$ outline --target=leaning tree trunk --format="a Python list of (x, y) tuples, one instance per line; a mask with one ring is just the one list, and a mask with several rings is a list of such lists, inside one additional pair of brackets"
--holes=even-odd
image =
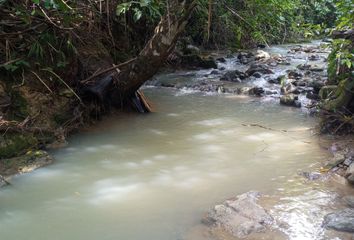
[(160, 67), (164, 63), (171, 52), (174, 48), (179, 37), (183, 31), (193, 10), (196, 5), (196, 0), (169, 0), (169, 7), (156, 28), (153, 36), (146, 45), (134, 61), (133, 61), (123, 68), (118, 77), (114, 79), (114, 84), (110, 91), (111, 99), (120, 101), (132, 95), (148, 80), (155, 74), (156, 74)]

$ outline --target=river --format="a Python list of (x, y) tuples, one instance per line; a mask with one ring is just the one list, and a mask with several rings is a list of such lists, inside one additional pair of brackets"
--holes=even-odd
[(199, 224), (204, 214), (214, 205), (228, 198), (250, 190), (257, 190), (267, 194), (281, 196), (281, 200), (274, 209), (292, 227), (286, 231), (288, 239), (326, 239), (326, 233), (321, 227), (322, 216), (327, 212), (322, 207), (333, 204), (337, 194), (334, 190), (319, 183), (306, 181), (298, 172), (317, 170), (330, 155), (322, 147), (314, 129), (316, 120), (300, 109), (281, 106), (272, 98), (257, 98), (224, 94), (215, 94), (163, 88), (148, 87), (144, 91), (154, 105), (155, 113), (144, 115), (131, 113), (121, 114), (104, 119), (91, 129), (69, 138), (69, 146), (52, 152), (56, 160), (54, 164), (26, 175), (18, 176), (12, 179), (13, 186), (2, 189), (0, 193), (0, 226), (1, 240), (144, 240), (179, 240)]

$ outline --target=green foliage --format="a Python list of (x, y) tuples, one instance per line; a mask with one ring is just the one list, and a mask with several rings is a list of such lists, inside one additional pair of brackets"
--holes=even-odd
[(119, 16), (123, 14), (125, 14), (132, 10), (133, 13), (133, 18), (136, 23), (143, 15), (147, 17), (147, 18), (156, 19), (161, 17), (161, 2), (154, 0), (141, 0), (139, 1), (131, 1), (122, 3), (117, 5), (116, 10), (116, 15)]
[[(250, 0), (246, 1), (236, 0), (219, 0), (213, 1), (212, 12), (211, 37), (208, 42), (214, 45), (226, 46), (239, 48), (253, 46), (257, 43), (279, 43), (295, 41), (296, 40), (317, 38), (319, 35), (323, 34), (325, 29), (332, 26), (336, 16), (336, 12), (333, 0), (321, 0), (317, 1), (309, 0)], [(196, 43), (204, 43), (208, 41), (206, 37), (208, 13), (208, 4), (209, 0), (199, 0), (199, 4), (196, 13), (192, 17), (193, 25), (187, 27), (188, 31)]]

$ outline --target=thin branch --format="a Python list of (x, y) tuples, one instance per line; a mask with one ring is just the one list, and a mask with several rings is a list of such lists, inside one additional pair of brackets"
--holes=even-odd
[(48, 89), (50, 93), (54, 93), (53, 92), (46, 83), (42, 80), (38, 74), (32, 71), (30, 71), (31, 73), (35, 75), (40, 82)]
[(129, 64), (134, 61), (136, 60), (136, 58), (132, 58), (134, 59), (131, 59), (127, 61), (122, 63), (109, 68), (103, 70), (95, 74), (94, 74), (88, 78), (84, 80), (83, 80), (79, 82), (84, 84), (88, 82), (94, 78), (109, 72), (113, 70), (119, 69), (119, 68)]

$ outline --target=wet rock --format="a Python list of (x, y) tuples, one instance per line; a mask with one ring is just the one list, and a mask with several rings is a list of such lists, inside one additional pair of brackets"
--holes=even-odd
[(263, 74), (272, 74), (274, 73), (267, 65), (263, 64), (252, 64), (248, 70), (247, 69), (246, 73), (248, 76), (252, 76), (253, 74), (257, 72)]
[(269, 78), (268, 81), (269, 83), (274, 84), (282, 84), (280, 83), (286, 79), (285, 75), (281, 75), (275, 78)]
[(265, 94), (268, 95), (276, 95), (279, 93), (275, 90), (265, 90)]
[(286, 94), (295, 93), (293, 94), (298, 94), (299, 92), (297, 87), (291, 83), (286, 84), (284, 87), (281, 87), (281, 93)]
[(248, 95), (251, 88), (249, 87), (240, 87), (242, 88), (237, 88), (235, 92), (237, 94), (244, 95)]
[(227, 69), (224, 67), (220, 67), (219, 70), (223, 71), (223, 70)]
[(319, 93), (322, 87), (324, 87), (325, 84), (323, 83), (325, 82), (313, 80), (311, 81), (309, 81), (307, 86), (310, 87), (312, 87), (314, 91), (314, 92)]
[(308, 59), (308, 60), (312, 61), (316, 61), (320, 60), (320, 56), (316, 54), (313, 54), (309, 56)]
[[(350, 156), (348, 157), (344, 160), (343, 165), (346, 167), (350, 167), (353, 163), (354, 159), (353, 156)], [(354, 172), (354, 164), (353, 166), (353, 174)]]
[(320, 100), (320, 99), (319, 95), (312, 92), (308, 92), (306, 95), (307, 98), (312, 100), (316, 100), (316, 101)]
[(203, 58), (198, 55), (190, 54), (192, 55), (185, 55), (181, 56), (181, 65), (184, 67), (193, 69), (194, 68), (210, 69), (211, 68), (217, 69), (217, 65), (214, 59), (210, 57), (208, 58)]
[(209, 73), (212, 75), (216, 75), (220, 73), (219, 71), (215, 70), (214, 70)]
[(219, 62), (224, 63), (226, 62), (226, 59), (222, 57), (215, 59)]
[(220, 80), (224, 81), (237, 82), (241, 82), (241, 80), (243, 80), (247, 78), (247, 75), (243, 72), (236, 70), (232, 71), (230, 71), (225, 73), (220, 79)]
[(343, 197), (343, 201), (347, 204), (348, 207), (353, 208), (354, 208), (354, 195), (350, 196), (347, 196)]
[(269, 53), (262, 50), (257, 50), (255, 57), (256, 60), (266, 60), (270, 59), (270, 55)]
[(256, 78), (261, 78), (262, 76), (259, 72), (255, 72), (252, 76)]
[(288, 71), (288, 78), (291, 79), (300, 79), (304, 76), (303, 75), (301, 72), (293, 70), (289, 70), (291, 71)]
[(280, 97), (280, 104), (288, 106), (301, 107), (301, 103), (298, 100), (298, 96), (297, 96), (293, 94), (287, 94)]
[(301, 64), (297, 66), (298, 69), (303, 70), (308, 70), (314, 72), (322, 72), (324, 71), (324, 67), (319, 66), (317, 65)]
[(322, 174), (317, 172), (302, 172), (298, 174), (301, 176), (302, 176), (311, 181), (320, 179), (322, 176)]
[(221, 229), (236, 237), (241, 238), (245, 237), (253, 233), (257, 233), (265, 231), (269, 225), (273, 222), (272, 216), (261, 206), (257, 202), (261, 194), (257, 192), (252, 191), (238, 196), (234, 199), (225, 201), (223, 204), (217, 205), (212, 209), (208, 213), (203, 222), (203, 223), (212, 228), (216, 228)]
[(342, 210), (326, 215), (323, 222), (323, 226), (327, 228), (345, 232), (354, 232), (354, 209), (348, 208), (343, 210)]
[(254, 55), (252, 53), (240, 52), (237, 57), (242, 64), (247, 64), (255, 60)]
[(262, 96), (263, 92), (264, 94), (264, 89), (261, 87), (254, 87), (249, 90), (249, 95)]
[(266, 48), (266, 45), (264, 44), (257, 44), (257, 48)]

